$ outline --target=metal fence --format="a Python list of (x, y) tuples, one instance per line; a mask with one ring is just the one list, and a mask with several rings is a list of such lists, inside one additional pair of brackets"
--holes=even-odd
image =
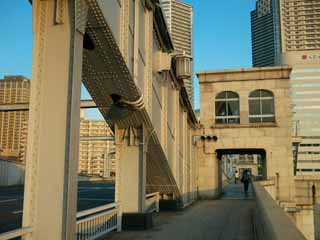
[(91, 240), (96, 239), (105, 235), (109, 233), (114, 230), (121, 231), (121, 215), (119, 202), (110, 204), (95, 208), (79, 212), (77, 215), (77, 229), (76, 240)]
[(159, 192), (154, 192), (156, 193), (147, 194), (146, 197), (145, 202), (146, 212), (159, 212), (159, 202), (160, 196)]

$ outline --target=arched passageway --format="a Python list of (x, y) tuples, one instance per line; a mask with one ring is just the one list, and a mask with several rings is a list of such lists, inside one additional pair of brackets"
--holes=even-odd
[(219, 163), (219, 168), (218, 181), (220, 192), (223, 193), (222, 197), (233, 198), (250, 198), (252, 195), (250, 185), (248, 193), (244, 192), (244, 190), (241, 181), (242, 176), (249, 172), (250, 177), (252, 181), (263, 180), (267, 178), (266, 157), (266, 151), (263, 149), (216, 149), (216, 156)]

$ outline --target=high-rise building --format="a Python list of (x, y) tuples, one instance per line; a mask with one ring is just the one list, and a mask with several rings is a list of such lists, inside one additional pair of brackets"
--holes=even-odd
[(282, 51), (279, 60), (279, 64), (291, 65), (293, 68), (290, 80), (290, 90), (292, 105), (293, 134), (301, 137), (301, 142), (298, 149), (297, 174), (319, 174), (320, 170), (320, 2), (317, 0), (284, 0), (280, 1), (281, 19), (281, 35)]
[(83, 174), (99, 176), (104, 177), (111, 177), (115, 176), (116, 163), (115, 158), (115, 148), (114, 141), (104, 137), (112, 137), (113, 133), (105, 121), (95, 120), (86, 120), (82, 114), (80, 121), (80, 134), (79, 157), (79, 167), (78, 172)]
[(311, 52), (309, 51), (320, 50), (320, 2), (316, 0), (257, 0), (256, 5), (256, 9), (251, 12), (252, 53), (253, 65), (255, 67), (272, 66), (290, 63), (295, 65), (297, 61), (301, 62), (299, 58), (306, 53), (300, 54), (304, 51)]
[(251, 12), (251, 22), (252, 44), (252, 56), (253, 66), (255, 67), (272, 66), (276, 65), (277, 57), (280, 51), (280, 45), (279, 24), (277, 24), (279, 21), (279, 8), (277, 0), (258, 0), (256, 3), (256, 9)]
[[(29, 111), (10, 111), (8, 112), (0, 112), (0, 156), (2, 159), (6, 159), (23, 163), (25, 162), (25, 158), (27, 141), (28, 112)], [(5, 76), (4, 79), (0, 80), (0, 104), (29, 103), (30, 87), (30, 81), (26, 78), (22, 76)]]
[[(257, 9), (252, 12), (252, 28), (253, 66), (285, 65), (291, 65), (293, 69), (290, 78), (290, 91), (292, 103), (292, 130), (293, 136), (298, 136), (302, 139), (299, 147), (297, 161), (297, 174), (312, 174), (320, 172), (320, 0), (257, 0)], [(259, 8), (262, 19), (265, 15), (265, 22), (261, 19), (257, 21), (259, 14)], [(264, 51), (264, 49), (273, 49), (270, 51), (274, 56), (269, 55), (269, 51)], [(270, 38), (265, 35), (264, 30), (271, 36)], [(272, 61), (273, 56), (276, 61)]]
[(281, 15), (282, 45), (283, 52), (299, 51), (310, 50), (320, 50), (320, 4), (319, 0), (280, 0)]
[[(174, 47), (177, 53), (184, 53), (189, 56), (193, 57), (193, 9), (191, 5), (182, 2), (177, 0), (161, 0), (163, 10), (172, 39)], [(193, 88), (193, 77), (183, 80), (188, 93), (191, 103), (193, 104), (194, 97)]]

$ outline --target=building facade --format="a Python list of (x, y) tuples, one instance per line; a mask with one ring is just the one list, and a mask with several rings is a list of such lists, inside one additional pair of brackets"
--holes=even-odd
[(198, 150), (197, 154), (199, 167), (198, 184), (200, 198), (213, 198), (221, 194), (222, 182), (221, 164), (222, 156), (227, 154), (242, 155), (261, 155), (262, 175), (263, 179), (280, 177), (279, 188), (279, 200), (288, 201), (294, 199), (293, 180), (293, 167), (291, 143), (291, 124), (289, 90), (290, 67), (264, 67), (266, 68), (236, 69), (213, 71), (206, 71), (197, 73), (200, 85), (201, 100), (200, 104), (201, 112), (200, 121), (201, 127), (196, 135), (201, 137), (196, 140)]
[[(162, 7), (171, 36), (176, 53), (181, 54), (185, 54), (189, 56), (193, 57), (193, 10), (192, 6), (181, 1), (175, 0), (161, 0)], [(194, 100), (193, 85), (193, 77), (184, 79), (184, 83), (188, 93), (192, 105)]]
[(88, 120), (83, 117), (80, 120), (80, 134), (79, 157), (79, 165), (78, 172), (81, 174), (97, 176), (104, 177), (114, 177), (116, 169), (115, 154), (115, 147), (114, 143), (113, 134), (111, 130), (104, 120)]
[[(25, 159), (27, 139), (28, 111), (9, 111), (5, 112), (0, 112), (0, 158), (23, 163), (24, 163)], [(0, 80), (0, 104), (29, 103), (30, 87), (30, 80), (22, 76), (5, 76), (4, 79)]]
[(290, 80), (290, 91), (292, 103), (292, 115), (293, 127), (292, 131), (294, 136), (299, 136), (301, 140), (298, 150), (297, 161), (297, 175), (310, 175), (319, 174), (320, 170), (320, 2), (304, 0), (302, 1), (282, 0), (280, 5), (281, 13), (281, 28), (282, 50), (278, 64), (287, 65), (291, 65), (293, 68)]
[[(290, 79), (290, 95), (292, 103), (291, 107), (293, 126), (292, 131), (292, 135), (301, 139), (297, 154), (297, 174), (318, 174), (320, 170), (320, 80), (320, 1), (298, 0), (257, 0), (257, 10), (252, 12), (252, 16), (259, 16), (259, 10), (262, 17), (252, 17), (252, 27), (253, 66), (285, 65), (289, 65), (293, 68)], [(274, 54), (272, 57), (265, 51), (262, 49), (267, 49)], [(263, 35), (268, 32), (268, 37)], [(270, 61), (274, 57), (275, 61)]]

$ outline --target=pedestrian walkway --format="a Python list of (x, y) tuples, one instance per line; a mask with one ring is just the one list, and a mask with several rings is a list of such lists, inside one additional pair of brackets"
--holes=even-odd
[[(229, 190), (236, 195), (232, 198), (232, 193), (226, 192), (227, 199), (199, 201), (190, 207), (181, 212), (160, 213), (160, 215), (155, 218), (155, 226), (152, 230), (135, 232), (127, 231), (120, 233), (115, 233), (105, 239), (108, 240), (181, 240), (249, 240), (253, 239), (253, 213), (255, 205), (254, 200), (250, 198), (246, 199), (240, 194), (241, 184), (234, 186), (230, 186)], [(240, 197), (240, 199), (236, 199), (236, 197)]]
[(252, 186), (250, 183), (249, 188), (249, 189), (247, 194), (244, 194), (244, 190), (242, 182), (237, 184), (230, 184), (224, 189), (222, 199), (236, 199), (240, 200), (251, 199), (253, 198)]

